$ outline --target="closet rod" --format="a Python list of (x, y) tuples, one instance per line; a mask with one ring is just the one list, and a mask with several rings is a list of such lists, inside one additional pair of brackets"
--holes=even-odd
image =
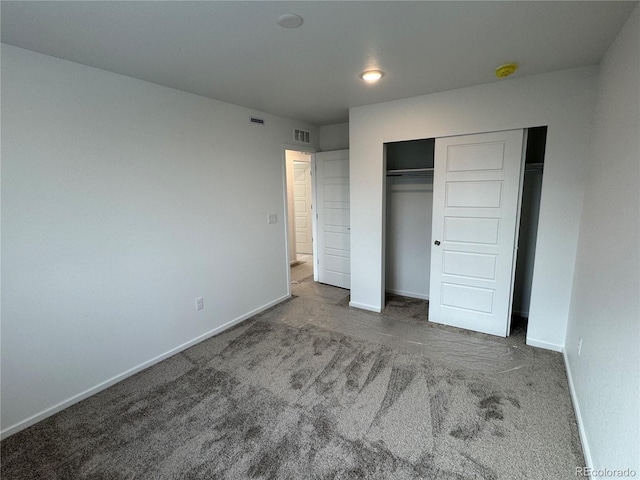
[(414, 169), (401, 169), (387, 170), (386, 175), (389, 176), (432, 176), (434, 168), (416, 168)]
[[(386, 176), (433, 176), (434, 172), (434, 168), (422, 168), (418, 169), (403, 169), (389, 170), (386, 172)], [(525, 172), (542, 172), (544, 168), (544, 163), (531, 163), (529, 164), (525, 164)]]

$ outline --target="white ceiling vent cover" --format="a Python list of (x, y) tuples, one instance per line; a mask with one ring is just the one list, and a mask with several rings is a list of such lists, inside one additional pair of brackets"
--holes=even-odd
[(308, 131), (303, 130), (299, 129), (294, 129), (294, 140), (298, 142), (306, 143), (310, 143), (310, 132)]

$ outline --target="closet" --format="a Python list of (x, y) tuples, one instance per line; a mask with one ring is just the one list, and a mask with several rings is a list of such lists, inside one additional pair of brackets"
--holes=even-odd
[(542, 186), (547, 127), (528, 128), (525, 161), (525, 166), (519, 231), (518, 254), (517, 252), (512, 310), (513, 314), (526, 319), (529, 315), (529, 308), (531, 293), (536, 244), (540, 202)]
[[(432, 138), (416, 140), (385, 143), (386, 186), (385, 191), (385, 286), (386, 292), (421, 299), (429, 300), (432, 238), (434, 150), (436, 141)], [(516, 262), (512, 310), (516, 314), (527, 318), (531, 288), (535, 249), (546, 136), (546, 126), (527, 129), (525, 167), (519, 230), (518, 250)]]
[(385, 280), (387, 292), (420, 299), (428, 299), (429, 291), (431, 232), (432, 214), (434, 155), (435, 139), (415, 140), (389, 143), (385, 144), (386, 174), (386, 209)]

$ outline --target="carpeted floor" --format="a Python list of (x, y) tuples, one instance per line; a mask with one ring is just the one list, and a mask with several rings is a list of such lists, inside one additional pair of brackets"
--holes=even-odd
[(575, 479), (575, 467), (584, 465), (561, 355), (524, 346), (516, 336), (503, 340), (426, 324), (421, 316), (425, 305), (401, 298), (391, 299), (389, 308), (381, 315), (361, 313), (345, 305), (346, 291), (316, 284), (307, 278), (296, 285), (294, 298), (224, 333), (199, 344), (1, 442), (2, 479), (326, 479)]

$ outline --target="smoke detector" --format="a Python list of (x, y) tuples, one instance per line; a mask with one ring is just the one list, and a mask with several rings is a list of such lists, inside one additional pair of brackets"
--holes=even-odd
[(505, 78), (509, 76), (515, 72), (519, 66), (515, 63), (507, 63), (496, 68), (496, 77), (500, 79)]

